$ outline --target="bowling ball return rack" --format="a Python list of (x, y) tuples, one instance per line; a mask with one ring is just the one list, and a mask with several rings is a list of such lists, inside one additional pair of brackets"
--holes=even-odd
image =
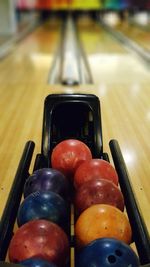
[[(90, 94), (51, 94), (46, 97), (44, 104), (43, 127), (42, 132), (41, 153), (37, 154), (34, 162), (33, 171), (41, 168), (50, 167), (50, 158), (53, 147), (62, 140), (73, 138), (81, 141), (88, 145), (94, 158), (100, 158), (109, 161), (109, 157), (108, 154), (103, 152), (103, 146), (102, 129), (100, 100), (96, 95)], [(126, 209), (133, 233), (133, 240), (136, 246), (141, 265), (141, 266), (150, 267), (150, 238), (145, 223), (141, 214), (134, 194), (130, 183), (130, 179), (120, 147), (117, 140), (111, 140), (109, 143), (111, 154), (119, 179), (119, 184), (124, 197)], [(22, 265), (4, 262), (6, 257), (9, 244), (13, 234), (13, 230), (17, 215), (18, 210), (22, 196), (24, 185), (26, 180), (30, 174), (29, 171), (35, 145), (34, 141), (28, 141), (25, 145), (14, 179), (0, 222), (0, 267), (18, 267)], [(70, 243), (72, 247), (74, 243), (74, 240), (73, 236), (70, 236)]]

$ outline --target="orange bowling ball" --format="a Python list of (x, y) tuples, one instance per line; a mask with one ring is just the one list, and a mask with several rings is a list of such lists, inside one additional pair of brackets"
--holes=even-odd
[(132, 232), (130, 224), (126, 215), (117, 208), (109, 205), (103, 204), (97, 204), (92, 206), (87, 209), (82, 213), (81, 214), (78, 219), (75, 226), (75, 231), (76, 241), (77, 247), (81, 247), (86, 245), (98, 238), (114, 238), (122, 241), (130, 245), (132, 237)]

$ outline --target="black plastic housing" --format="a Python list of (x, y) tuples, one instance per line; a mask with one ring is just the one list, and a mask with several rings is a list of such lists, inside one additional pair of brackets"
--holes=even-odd
[(101, 116), (100, 109), (100, 103), (98, 97), (94, 95), (90, 94), (54, 94), (48, 96), (45, 100), (44, 109), (43, 128), (42, 143), (41, 152), (45, 157), (48, 161), (49, 165), (49, 160), (53, 147), (58, 143), (63, 140), (73, 138), (77, 139), (82, 141), (89, 146), (94, 157), (101, 157), (103, 149), (102, 134)]

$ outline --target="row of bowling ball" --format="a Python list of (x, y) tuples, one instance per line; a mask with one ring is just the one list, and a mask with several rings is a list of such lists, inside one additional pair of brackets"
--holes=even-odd
[[(123, 212), (124, 208), (124, 201), (123, 196), (118, 187), (118, 176), (112, 165), (105, 161), (100, 159), (92, 159), (92, 155), (90, 150), (82, 141), (72, 140), (66, 140), (60, 143), (53, 149), (50, 161), (53, 168), (48, 168), (35, 171), (26, 181), (24, 189), (24, 200), (20, 206), (18, 213), (17, 220), (19, 228), (12, 239), (9, 248), (9, 257), (11, 262), (21, 262), (24, 266), (39, 267), (43, 266), (47, 267), (60, 266), (65, 267), (69, 262), (69, 243), (68, 239), (70, 219), (70, 198), (75, 206), (75, 259), (76, 267), (93, 267), (102, 267), (113, 265), (114, 267), (121, 266), (128, 266), (135, 267), (139, 266), (139, 259), (129, 245), (132, 240), (132, 232), (129, 221)], [(72, 187), (75, 189), (73, 194)]]
[(70, 246), (69, 241), (69, 229), (70, 207), (68, 200), (68, 192), (69, 188), (67, 179), (60, 171), (50, 168), (45, 168), (34, 171), (33, 174), (28, 177), (24, 186), (23, 195), (24, 198), (18, 210), (17, 219), (18, 228), (11, 241), (8, 252), (10, 262), (19, 263), (24, 266), (35, 267), (61, 267), (66, 266), (69, 261)]

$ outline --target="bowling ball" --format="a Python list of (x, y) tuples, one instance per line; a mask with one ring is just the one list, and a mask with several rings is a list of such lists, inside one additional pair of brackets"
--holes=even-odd
[(75, 188), (77, 188), (83, 184), (83, 183), (92, 179), (98, 178), (99, 179), (104, 179), (109, 180), (118, 185), (118, 176), (116, 171), (110, 163), (104, 160), (100, 159), (92, 159), (89, 161), (87, 161), (81, 164), (75, 172), (74, 181)]
[(10, 263), (11, 262), (17, 263), (30, 258), (39, 258), (53, 263), (59, 266), (63, 266), (67, 263), (69, 255), (69, 244), (67, 236), (63, 230), (59, 226), (54, 223), (44, 220), (34, 220), (25, 224), (18, 229), (11, 240), (8, 251)]
[(87, 145), (80, 141), (75, 139), (69, 139), (61, 142), (55, 146), (52, 152), (51, 159), (52, 168), (58, 169), (60, 171), (66, 175), (71, 177), (72, 176), (73, 176), (75, 171), (80, 164), (87, 160), (88, 160), (92, 159), (92, 155), (90, 150), (87, 146)]
[(50, 191), (40, 191), (29, 195), (21, 204), (18, 211), (17, 220), (18, 226), (20, 226), (31, 220), (38, 219), (45, 219), (53, 222), (56, 223), (62, 227), (66, 224), (69, 218), (69, 216), (67, 210), (67, 205), (62, 197), (55, 193)]
[(115, 206), (121, 210), (122, 212), (124, 209), (124, 199), (122, 194), (118, 187), (115, 184), (108, 180), (100, 179), (93, 179), (95, 180), (90, 180), (81, 185), (78, 189), (75, 196), (75, 208), (78, 216), (82, 211), (95, 204), (107, 204)]
[(25, 198), (30, 194), (37, 191), (52, 191), (56, 193), (62, 195), (60, 196), (66, 197), (68, 194), (68, 181), (66, 177), (60, 172), (57, 170), (50, 168), (45, 168), (37, 170), (36, 170), (31, 176), (30, 175), (26, 181), (24, 188), (24, 196)]
[(88, 245), (83, 248), (76, 256), (76, 267), (106, 267), (111, 267), (109, 266), (118, 267), (125, 267), (129, 266), (136, 267), (140, 266), (139, 260), (137, 256), (130, 246), (118, 240), (109, 238), (102, 238), (96, 240), (92, 242)]
[(79, 217), (75, 225), (75, 231), (77, 246), (81, 247), (86, 245), (95, 239), (108, 237), (109, 238), (114, 238), (122, 241), (128, 244), (131, 242), (132, 234), (131, 228), (128, 220), (125, 214), (122, 212), (117, 208), (116, 207), (104, 204), (96, 204), (83, 211)]
[(36, 258), (30, 258), (28, 259), (27, 259), (23, 261), (22, 261), (18, 263), (22, 265), (22, 266), (37, 267), (55, 267), (57, 266), (52, 263), (48, 262), (48, 261)]

